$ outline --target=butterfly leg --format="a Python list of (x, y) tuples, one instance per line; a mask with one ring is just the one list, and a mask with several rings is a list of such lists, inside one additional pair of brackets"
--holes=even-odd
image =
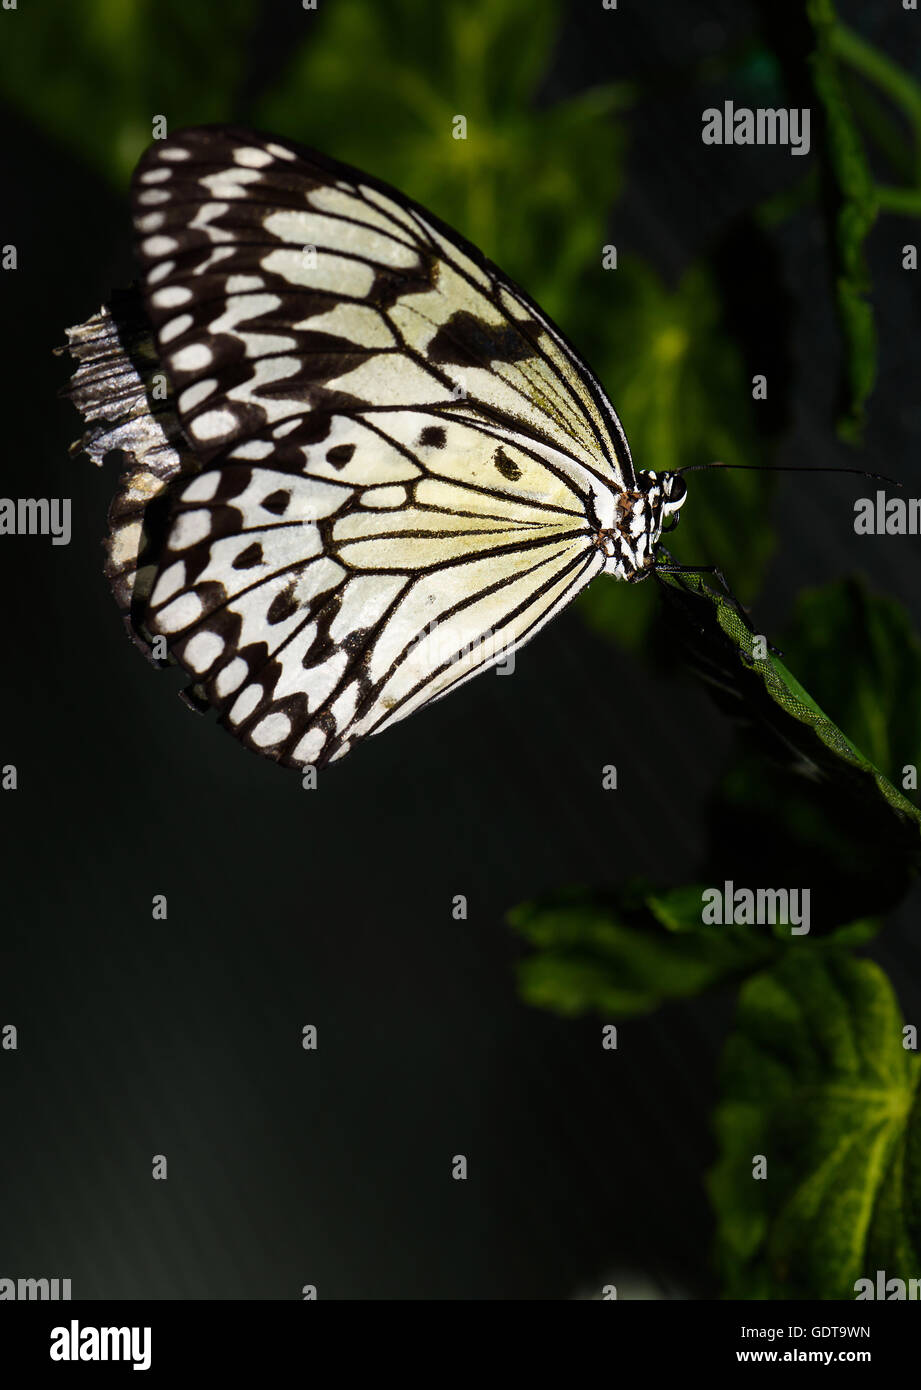
[[(752, 636), (761, 636), (756, 631), (746, 610), (733, 592), (722, 570), (716, 565), (693, 566), (676, 564), (672, 555), (663, 547), (659, 547), (670, 563), (666, 565), (655, 565), (655, 572), (679, 575), (692, 573), (712, 575), (719, 583), (724, 593)], [(782, 652), (768, 640), (768, 649), (772, 655), (782, 656)]]

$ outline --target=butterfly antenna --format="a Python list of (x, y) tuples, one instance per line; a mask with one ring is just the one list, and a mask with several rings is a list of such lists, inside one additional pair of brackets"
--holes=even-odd
[(732, 464), (716, 461), (709, 463), (688, 465), (673, 471), (678, 475), (693, 471), (712, 469), (737, 469), (747, 471), (765, 471), (773, 473), (781, 471), (802, 472), (823, 472), (845, 474), (852, 474), (902, 487), (902, 482), (884, 475), (855, 468), (841, 468), (833, 466), (757, 465)]

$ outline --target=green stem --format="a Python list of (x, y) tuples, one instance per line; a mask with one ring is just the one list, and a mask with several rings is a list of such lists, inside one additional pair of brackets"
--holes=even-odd
[(921, 218), (921, 189), (896, 187), (884, 185), (876, 185), (875, 194), (879, 209), (883, 211)]
[(829, 31), (829, 42), (833, 53), (865, 76), (888, 94), (893, 101), (902, 108), (917, 128), (921, 131), (921, 88), (903, 69), (845, 25), (839, 23)]
[(852, 72), (842, 73), (847, 99), (860, 125), (874, 142), (880, 155), (888, 161), (894, 176), (901, 180), (911, 181), (914, 169), (914, 153), (905, 139), (904, 130), (900, 119), (885, 109), (877, 91), (869, 86), (862, 77)]
[(914, 128), (916, 181), (921, 185), (921, 89), (911, 76), (879, 50), (866, 42), (853, 30), (839, 22), (828, 30), (828, 42), (832, 52), (884, 92), (904, 113)]

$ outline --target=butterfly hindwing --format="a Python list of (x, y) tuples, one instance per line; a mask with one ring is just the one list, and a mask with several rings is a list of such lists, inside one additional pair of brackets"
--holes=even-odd
[[(173, 651), (204, 686), (236, 734), (265, 752), (271, 734), (274, 755), (292, 762), (321, 762), (340, 753), (345, 743), (395, 720), (503, 656), (540, 625), (601, 567), (598, 552), (587, 547), (587, 526), (581, 508), (520, 503), (513, 496), (466, 487), (410, 465), (396, 453), (388, 481), (380, 481), (384, 452), (376, 435), (369, 448), (352, 456), (346, 480), (330, 476), (318, 445), (316, 471), (278, 471), (274, 463), (229, 462), (205, 471), (182, 491), (151, 605), (151, 625), (169, 637)], [(454, 423), (446, 429), (445, 457), (452, 458), (447, 439), (473, 448), (483, 437)], [(503, 455), (509, 469), (517, 456), (523, 472), (530, 460), (509, 444)], [(362, 457), (370, 462), (368, 486), (357, 483)]]
[(148, 310), (182, 425), (204, 471), (177, 491), (147, 618), (242, 740), (284, 762), (321, 763), (485, 668), (522, 643), (604, 565), (590, 538), (597, 510), (635, 482), (628, 449), (615, 416), (595, 380), (536, 306), (464, 241), (415, 205), (357, 172), (253, 132), (204, 128), (155, 144), (139, 165), (133, 195)]

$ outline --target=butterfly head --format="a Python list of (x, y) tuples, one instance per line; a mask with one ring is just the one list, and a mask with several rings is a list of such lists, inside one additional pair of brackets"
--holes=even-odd
[(654, 485), (658, 486), (661, 492), (660, 526), (659, 534), (674, 530), (680, 519), (680, 510), (687, 497), (687, 486), (679, 473), (662, 473), (657, 478), (653, 475), (645, 475), (652, 478)]
[(605, 569), (619, 578), (634, 581), (644, 578), (654, 569), (656, 549), (663, 533), (673, 530), (679, 522), (679, 511), (687, 496), (687, 487), (680, 474), (640, 472), (637, 476), (636, 488), (623, 492), (618, 499), (617, 517), (615, 527), (599, 531), (596, 542), (608, 558)]

